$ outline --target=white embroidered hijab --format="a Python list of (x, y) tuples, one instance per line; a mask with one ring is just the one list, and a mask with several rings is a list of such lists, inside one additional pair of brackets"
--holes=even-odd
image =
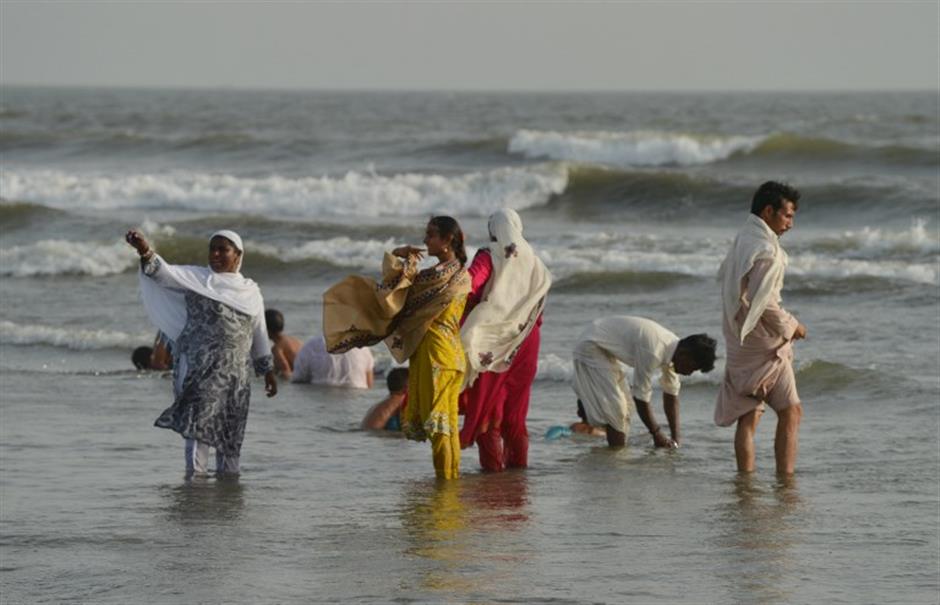
[(743, 294), (741, 284), (743, 278), (759, 259), (770, 259), (772, 263), (750, 304), (748, 312), (741, 329), (740, 340), (742, 344), (745, 338), (756, 326), (764, 311), (772, 300), (778, 299), (783, 285), (785, 269), (788, 263), (788, 255), (779, 244), (779, 238), (759, 216), (750, 213), (744, 226), (738, 233), (731, 249), (719, 268), (718, 279), (721, 285), (724, 316), (730, 325), (735, 326), (735, 318), (741, 306)]
[(140, 294), (148, 315), (155, 326), (175, 342), (184, 327), (187, 317), (185, 302), (186, 291), (191, 291), (224, 304), (235, 310), (253, 317), (264, 312), (264, 304), (259, 288), (253, 280), (246, 278), (239, 272), (244, 255), (243, 243), (239, 235), (233, 231), (221, 230), (213, 234), (210, 239), (219, 236), (225, 237), (242, 253), (235, 272), (229, 273), (217, 273), (207, 266), (173, 265), (158, 257), (162, 264), (159, 276), (155, 279), (139, 271)]
[(501, 209), (489, 217), (489, 233), (496, 241), (490, 248), (493, 270), (486, 284), (481, 301), (468, 315), (461, 330), (461, 336), (467, 360), (464, 387), (471, 386), (479, 373), (484, 371), (503, 372), (508, 369), (516, 351), (530, 333), (543, 309), (544, 300), (552, 281), (551, 274), (522, 235), (522, 224), (519, 215), (513, 209)]

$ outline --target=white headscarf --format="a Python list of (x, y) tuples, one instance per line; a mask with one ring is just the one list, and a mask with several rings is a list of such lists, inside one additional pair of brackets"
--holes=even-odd
[(740, 309), (742, 296), (741, 283), (743, 278), (759, 259), (770, 259), (772, 264), (752, 300), (740, 334), (740, 340), (742, 344), (745, 338), (756, 326), (764, 311), (773, 299), (779, 299), (788, 258), (787, 254), (780, 245), (779, 238), (759, 216), (749, 214), (746, 223), (736, 236), (733, 246), (724, 260), (719, 270), (718, 279), (721, 285), (724, 315), (729, 325), (735, 326), (735, 317)]
[(140, 271), (139, 276), (141, 298), (149, 317), (156, 327), (175, 341), (184, 328), (187, 317), (185, 301), (186, 292), (191, 291), (224, 304), (235, 310), (253, 317), (264, 312), (264, 304), (259, 288), (253, 280), (246, 278), (239, 272), (244, 255), (243, 243), (239, 235), (233, 231), (223, 230), (215, 232), (212, 237), (221, 236), (231, 241), (241, 253), (235, 272), (227, 273), (217, 273), (207, 266), (171, 265), (159, 257), (162, 266), (158, 275), (152, 278)]
[(472, 385), (479, 373), (484, 371), (503, 372), (509, 368), (514, 354), (532, 330), (544, 306), (544, 300), (552, 281), (551, 274), (522, 235), (523, 227), (519, 216), (513, 209), (501, 209), (489, 217), (489, 233), (496, 241), (490, 250), (493, 270), (486, 284), (481, 301), (468, 315), (461, 330), (461, 336), (467, 360), (467, 370), (465, 374), (465, 387)]

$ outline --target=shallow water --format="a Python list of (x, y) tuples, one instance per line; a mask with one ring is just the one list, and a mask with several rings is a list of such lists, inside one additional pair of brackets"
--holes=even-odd
[[(0, 124), (0, 488), (0, 594), (3, 602), (340, 602), (935, 603), (940, 601), (940, 189), (940, 102), (935, 95), (400, 95), (5, 89)], [(245, 273), (259, 282), (268, 305), (286, 313), (288, 331), (304, 338), (320, 331), (321, 291), (349, 272), (375, 274), (383, 249), (418, 240), (429, 212), (446, 211), (460, 218), (472, 247), (484, 245), (486, 214), (504, 203), (520, 209), (528, 236), (557, 278), (545, 312), (539, 368), (529, 419), (531, 468), (498, 475), (481, 475), (474, 450), (465, 450), (462, 479), (445, 485), (434, 481), (428, 446), (355, 430), (363, 414), (384, 390), (350, 391), (288, 384), (270, 401), (256, 383), (239, 481), (183, 478), (182, 439), (151, 424), (170, 399), (170, 379), (128, 370), (130, 350), (154, 337), (137, 298), (134, 254), (120, 240), (127, 227), (141, 224), (170, 261), (203, 263), (206, 235), (221, 226), (239, 230), (247, 244)], [(546, 429), (575, 420), (569, 348), (588, 321), (606, 314), (648, 315), (679, 334), (721, 331), (715, 271), (760, 180), (786, 177), (805, 192), (795, 229), (782, 240), (791, 255), (783, 303), (809, 327), (809, 338), (796, 346), (797, 379), (805, 410), (797, 475), (783, 484), (773, 476), (773, 413), (763, 419), (758, 435), (758, 471), (751, 477), (734, 472), (732, 429), (715, 428), (711, 418), (721, 369), (683, 381), (681, 450), (656, 452), (635, 422), (627, 449), (612, 451), (591, 437), (545, 440)], [(380, 370), (390, 365), (386, 350), (374, 348)]]

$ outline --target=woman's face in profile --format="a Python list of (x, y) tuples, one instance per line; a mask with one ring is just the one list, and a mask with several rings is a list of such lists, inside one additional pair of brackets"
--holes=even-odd
[(210, 242), (209, 246), (208, 263), (211, 269), (216, 273), (235, 272), (236, 271), (241, 254), (232, 242), (226, 238), (221, 236), (214, 236)]
[(440, 234), (438, 227), (432, 223), (428, 223), (425, 234), (424, 243), (427, 248), (427, 254), (430, 256), (435, 256), (441, 253), (443, 249), (449, 246), (451, 237), (443, 238)]

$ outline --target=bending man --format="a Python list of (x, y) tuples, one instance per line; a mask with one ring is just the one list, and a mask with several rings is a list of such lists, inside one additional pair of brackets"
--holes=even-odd
[[(692, 335), (681, 340), (673, 333), (652, 320), (629, 316), (616, 316), (595, 320), (579, 339), (574, 352), (574, 389), (583, 408), (588, 424), (606, 429), (608, 444), (613, 447), (625, 445), (630, 423), (630, 409), (634, 401), (640, 418), (652, 436), (656, 447), (678, 447), (680, 439), (679, 412), (679, 375), (690, 375), (697, 370), (708, 373), (714, 366), (716, 341), (705, 334)], [(664, 411), (669, 425), (671, 438), (664, 435), (653, 414), (650, 404), (652, 393), (652, 380), (657, 371), (661, 372)], [(626, 385), (620, 361), (634, 369), (632, 388)]]

